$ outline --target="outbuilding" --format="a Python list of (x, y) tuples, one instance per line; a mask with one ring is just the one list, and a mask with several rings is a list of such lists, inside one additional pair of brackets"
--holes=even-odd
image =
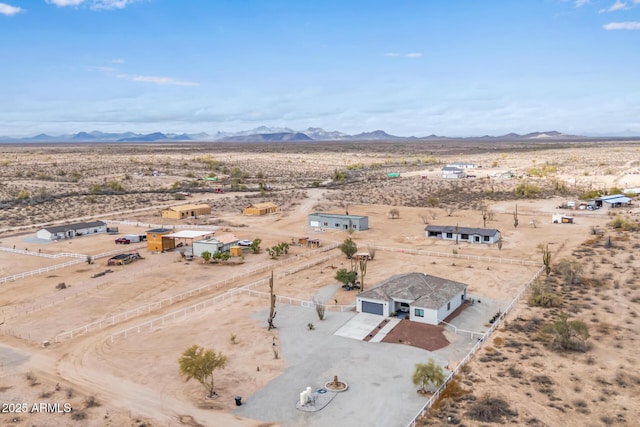
[(496, 229), (491, 229), (453, 226), (427, 225), (425, 228), (425, 236), (429, 238), (438, 238), (444, 240), (451, 240), (459, 242), (494, 244), (500, 240), (500, 232)]
[(207, 215), (211, 214), (211, 207), (207, 204), (186, 204), (188, 205), (174, 206), (170, 207), (166, 209), (162, 210), (162, 218), (169, 219), (181, 219), (200, 216), (201, 215)]
[(248, 206), (244, 208), (244, 215), (254, 215), (259, 216), (277, 212), (277, 205), (271, 202), (264, 202), (262, 203), (255, 203)]
[(442, 178), (445, 179), (457, 179), (464, 178), (465, 174), (464, 170), (458, 167), (449, 166), (445, 166), (442, 170)]
[(313, 213), (308, 216), (309, 226), (315, 228), (327, 228), (343, 230), (349, 230), (362, 231), (368, 229), (368, 216), (364, 216), (340, 214), (320, 213)]
[(400, 312), (408, 313), (410, 320), (422, 323), (437, 325), (455, 311), (466, 299), (467, 284), (462, 283), (422, 273), (413, 272), (395, 275), (383, 281), (376, 286), (359, 294), (356, 299), (356, 311), (361, 312), (388, 316)]
[(172, 238), (166, 236), (174, 230), (165, 228), (159, 228), (155, 229), (147, 230), (147, 249), (152, 252), (163, 252), (175, 248), (175, 240)]
[(597, 206), (602, 206), (610, 208), (614, 208), (625, 207), (629, 205), (631, 201), (631, 198), (627, 197), (622, 194), (618, 194), (614, 195), (611, 195), (598, 197), (594, 200)]
[(47, 227), (40, 230), (35, 234), (38, 239), (49, 240), (55, 240), (72, 238), (77, 236), (88, 235), (107, 232), (107, 227), (105, 222), (101, 221), (95, 221), (91, 222), (82, 222), (70, 224)]

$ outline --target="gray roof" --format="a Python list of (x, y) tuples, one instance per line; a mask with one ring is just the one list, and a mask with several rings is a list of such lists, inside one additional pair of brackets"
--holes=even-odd
[[(461, 234), (465, 234), (485, 236), (493, 236), (499, 231), (496, 229), (490, 229), (467, 227), (457, 227), (457, 233)], [(445, 233), (456, 233), (456, 226), (427, 225), (424, 230), (426, 231)]]
[(605, 199), (602, 199), (603, 203), (614, 204), (618, 203), (625, 204), (629, 203), (631, 200), (631, 198), (624, 196), (618, 196), (609, 198)]
[(442, 171), (447, 172), (463, 173), (464, 172), (461, 168), (453, 166), (446, 166), (442, 168)]
[(366, 216), (355, 215), (337, 214), (325, 213), (315, 212), (317, 213), (312, 213), (308, 215), (311, 216), (318, 216), (330, 218), (352, 219), (356, 219), (369, 218)]
[(466, 284), (422, 273), (414, 272), (395, 275), (383, 281), (375, 287), (361, 293), (359, 297), (376, 300), (387, 300), (392, 299), (410, 301), (412, 305), (425, 308), (436, 309), (440, 308), (458, 294), (467, 288)]
[(622, 194), (616, 194), (614, 195), (610, 195), (600, 196), (595, 199), (603, 201), (617, 198), (622, 197), (626, 197)]
[(63, 225), (48, 227), (44, 228), (51, 233), (66, 232), (66, 231), (75, 230), (85, 229), (89, 228), (96, 227), (106, 226), (106, 223), (102, 221), (94, 221), (92, 222), (83, 222)]

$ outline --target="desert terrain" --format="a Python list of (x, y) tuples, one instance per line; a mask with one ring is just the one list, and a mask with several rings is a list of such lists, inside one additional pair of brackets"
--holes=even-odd
[[(628, 208), (592, 210), (557, 208), (590, 192), (640, 187), (640, 145), (636, 142), (396, 142), (244, 144), (0, 145), (0, 362), (0, 402), (10, 405), (0, 417), (3, 426), (154, 426), (377, 425), (407, 426), (419, 414), (415, 425), (486, 425), (490, 423), (539, 426), (636, 425), (640, 414), (637, 342), (640, 261), (634, 256), (640, 246), (637, 200)], [(368, 289), (393, 274), (418, 271), (466, 283), (470, 297), (483, 300), (487, 311), (473, 326), (478, 335), (490, 330), (491, 313), (504, 310), (543, 266), (543, 248), (549, 248), (552, 268), (532, 285), (558, 295), (552, 307), (530, 305), (531, 288), (518, 300), (426, 414), (421, 411), (431, 395), (418, 393), (411, 380), (415, 364), (434, 359), (450, 373), (479, 340), (445, 329), (450, 349), (432, 352), (399, 343), (370, 343), (333, 335), (352, 319), (357, 292), (344, 290), (334, 276), (338, 268), (350, 268), (350, 261), (335, 247), (350, 236), (361, 249), (376, 252), (369, 264), (365, 284)], [(177, 250), (153, 254), (144, 244), (115, 245), (114, 239), (129, 233), (142, 233), (158, 225), (188, 230), (190, 226), (232, 232), (240, 239), (262, 239), (260, 254), (246, 249), (240, 261), (216, 264), (183, 258)], [(225, 368), (214, 372), (217, 399), (204, 399), (204, 389), (195, 381), (185, 382), (178, 369), (179, 355), (193, 343), (222, 352), (229, 358)], [(501, 231), (501, 245), (477, 245), (424, 238), (426, 224), (484, 227)], [(317, 413), (300, 413), (294, 404), (304, 386), (321, 386), (336, 374), (345, 379), (351, 388)], [(558, 351), (544, 328), (564, 313), (587, 324), (590, 336), (583, 349)], [(51, 242), (35, 239), (36, 231), (49, 225), (101, 219), (119, 231)], [(309, 228), (306, 215), (315, 211), (368, 215), (370, 230), (359, 232)], [(183, 220), (161, 219), (162, 208), (188, 203), (208, 203), (213, 213)], [(471, 178), (444, 181), (439, 170), (447, 163), (460, 161), (478, 164)], [(254, 202), (275, 202), (279, 212), (259, 217), (242, 215), (242, 208)], [(276, 329), (267, 330), (269, 276), (272, 270), (277, 303)], [(138, 252), (143, 258), (129, 265), (107, 266), (108, 252)], [(272, 260), (265, 249), (284, 241), (291, 245), (290, 252)], [(553, 224), (550, 217), (558, 212), (573, 216), (574, 224)], [(323, 300), (327, 309), (325, 321), (317, 318), (312, 301)], [(302, 236), (321, 240), (320, 249), (296, 244)], [(14, 276), (48, 267), (49, 271), (24, 277)], [(627, 230), (610, 225), (617, 218), (629, 225)], [(39, 403), (60, 404), (38, 412)], [(567, 265), (576, 273), (567, 280)], [(16, 412), (25, 403), (29, 411)]]

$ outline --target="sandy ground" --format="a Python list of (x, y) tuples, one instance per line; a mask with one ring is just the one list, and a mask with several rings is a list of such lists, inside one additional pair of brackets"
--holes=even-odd
[[(243, 265), (205, 265), (198, 261), (184, 262), (177, 253), (152, 254), (141, 248), (143, 259), (127, 266), (109, 267), (113, 272), (97, 278), (91, 276), (106, 269), (106, 259), (81, 264), (1, 285), (2, 382), (0, 386), (2, 402), (62, 402), (87, 415), (84, 420), (71, 420), (71, 414), (43, 413), (13, 414), (18, 420), (11, 425), (68, 425), (257, 425), (265, 422), (287, 425), (329, 425), (337, 414), (357, 418), (359, 411), (342, 405), (357, 397), (333, 401), (319, 418), (283, 409), (286, 401), (294, 401), (302, 383), (291, 382), (304, 368), (300, 360), (314, 367), (313, 385), (332, 378), (332, 364), (313, 358), (312, 346), (325, 341), (338, 355), (358, 347), (366, 354), (372, 343), (346, 343), (331, 337), (330, 323), (313, 332), (324, 338), (304, 350), (295, 346), (296, 339), (313, 337), (305, 327), (309, 321), (322, 326), (311, 309), (283, 307), (275, 321), (297, 330), (293, 335), (281, 336), (282, 330), (266, 331), (265, 300), (243, 295), (121, 340), (110, 341), (111, 334), (263, 278), (267, 273), (248, 275), (251, 270), (274, 262), (266, 253), (245, 255)], [(551, 215), (567, 196), (544, 199), (487, 201), (495, 215), (486, 225), (500, 230), (504, 238), (503, 247), (445, 242), (425, 238), (422, 218), (428, 211), (431, 224), (483, 226), (479, 210), (398, 206), (401, 218), (391, 219), (388, 214), (393, 205), (348, 203), (349, 214), (369, 215), (370, 230), (351, 235), (360, 247), (377, 246), (376, 256), (369, 266), (365, 284), (368, 288), (392, 274), (409, 271), (423, 271), (469, 284), (469, 294), (502, 304), (508, 302), (537, 267), (464, 257), (490, 257), (541, 262), (540, 244), (548, 244), (556, 260), (568, 256), (588, 238), (593, 225), (605, 229), (610, 217), (607, 211), (572, 211), (576, 224), (551, 224)], [(212, 215), (242, 239), (262, 238), (262, 248), (308, 235), (319, 239), (326, 245), (346, 239), (346, 232), (327, 230), (318, 234), (306, 226), (306, 215), (320, 204), (333, 212), (343, 212), (345, 203), (334, 200), (335, 190), (305, 189), (305, 197), (287, 204), (279, 213), (263, 217), (243, 217), (234, 212), (219, 211)], [(387, 411), (397, 425), (404, 425), (424, 401), (409, 382), (413, 363), (430, 357), (427, 351), (394, 344), (383, 344), (395, 348), (388, 353), (409, 352), (413, 361), (398, 369), (397, 377), (383, 375), (376, 386), (367, 386), (366, 370), (385, 370), (385, 360), (357, 359), (361, 369), (347, 380), (363, 398), (386, 394), (385, 382), (409, 404), (398, 412)], [(336, 257), (277, 280), (276, 294), (308, 300), (320, 294), (329, 304), (353, 304), (356, 294), (335, 286), (334, 271), (350, 265), (339, 253)], [(587, 355), (572, 355), (560, 362), (538, 348), (545, 358), (526, 368), (539, 373), (559, 363), (557, 385), (573, 381), (570, 367), (582, 362), (581, 376), (636, 366), (634, 341), (615, 351), (620, 356), (612, 358), (606, 343), (594, 338), (594, 349)], [(177, 358), (193, 342), (229, 355), (229, 365), (215, 375), (219, 399), (203, 400), (201, 385), (184, 382), (177, 371)], [(544, 152), (551, 159), (560, 155), (568, 163), (563, 172), (569, 174), (574, 161), (594, 170), (587, 177), (600, 185), (635, 185), (634, 162), (615, 163), (611, 150), (599, 149), (587, 160), (578, 148)], [(56, 243), (34, 242), (33, 231), (25, 234), (6, 233), (0, 237), (0, 246), (52, 253), (68, 252), (94, 254), (116, 249), (112, 235), (89, 236)], [(53, 342), (57, 334), (235, 276), (237, 280), (199, 295), (137, 315), (128, 320), (60, 343)], [(481, 171), (490, 174), (501, 169), (524, 169), (545, 162), (540, 153), (509, 154), (491, 153), (468, 159), (485, 163), (496, 160), (500, 165)], [(0, 252), (2, 277), (66, 261)], [(502, 391), (519, 385), (495, 380), (501, 366), (473, 362), (474, 390)], [(275, 273), (287, 271), (323, 255), (295, 245)], [(513, 393), (508, 395), (521, 414), (533, 414), (547, 425), (554, 425), (554, 412), (540, 414), (526, 404), (530, 398)], [(612, 311), (633, 310), (632, 295), (618, 289), (607, 296)], [(114, 219), (133, 219), (150, 224), (160, 221), (155, 211), (117, 214)], [(615, 407), (633, 408), (634, 398), (619, 390)], [(409, 254), (400, 250), (419, 249), (458, 257)], [(620, 259), (607, 264), (636, 266), (638, 262), (620, 254)], [(601, 323), (614, 324), (611, 314), (594, 310)], [(248, 404), (234, 413), (234, 396), (242, 396)], [(95, 395), (100, 405), (85, 409), (87, 396)], [(120, 226), (120, 234), (140, 232), (145, 228)], [(443, 364), (462, 358), (431, 354)], [(520, 221), (517, 229), (512, 225), (516, 204)], [(374, 155), (358, 159), (368, 162), (384, 161)], [(572, 175), (582, 182), (587, 176), (576, 169)], [(279, 347), (279, 359), (274, 359), (273, 342)], [(350, 314), (329, 313), (345, 321)], [(61, 291), (54, 288), (62, 281), (69, 287)], [(332, 362), (346, 373), (349, 365)], [(39, 346), (44, 339), (53, 343), (45, 349)], [(512, 316), (529, 310), (524, 304)], [(591, 355), (597, 361), (591, 365), (584, 362)], [(248, 156), (237, 161), (250, 162), (256, 158)], [(25, 377), (29, 371), (37, 384)], [(633, 328), (634, 319), (622, 329)], [(626, 269), (624, 278), (636, 272)], [(597, 400), (596, 393), (583, 398)], [(255, 290), (266, 292), (264, 284)], [(271, 405), (274, 412), (263, 412)], [(478, 328), (485, 331), (485, 321)]]

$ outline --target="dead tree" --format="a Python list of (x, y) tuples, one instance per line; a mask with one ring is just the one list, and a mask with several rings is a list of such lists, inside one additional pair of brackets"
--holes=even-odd
[(276, 298), (276, 296), (273, 291), (273, 272), (272, 270), (271, 276), (269, 280), (270, 296), (269, 301), (270, 299), (270, 310), (268, 320), (268, 330), (274, 329), (275, 327), (273, 323), (273, 321), (277, 313), (275, 310)]

